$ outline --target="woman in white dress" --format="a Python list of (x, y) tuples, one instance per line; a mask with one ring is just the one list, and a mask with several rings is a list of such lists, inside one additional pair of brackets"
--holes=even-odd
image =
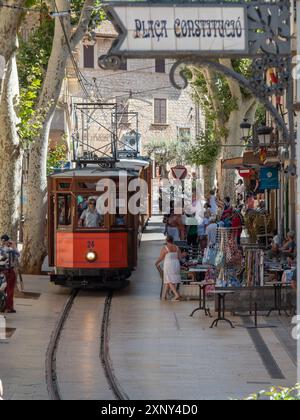
[(161, 263), (164, 262), (163, 277), (164, 284), (166, 284), (165, 295), (170, 288), (175, 296), (174, 301), (180, 301), (180, 296), (177, 290), (176, 285), (181, 282), (180, 269), (180, 263), (181, 253), (179, 248), (174, 245), (174, 240), (172, 236), (167, 236), (167, 245), (162, 248), (159, 259), (156, 263), (156, 267), (159, 269)]

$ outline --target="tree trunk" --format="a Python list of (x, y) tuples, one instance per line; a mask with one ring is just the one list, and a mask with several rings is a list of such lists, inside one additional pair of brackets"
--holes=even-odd
[(15, 53), (7, 64), (6, 75), (3, 85), (2, 97), (0, 104), (0, 146), (1, 166), (0, 189), (0, 200), (1, 204), (0, 221), (0, 235), (7, 234), (17, 241), (17, 233), (19, 218), (21, 182), (22, 158), (17, 131), (17, 127), (18, 119), (16, 113), (16, 107), (18, 102), (19, 88), (16, 60)]
[[(65, 69), (69, 53), (68, 45), (66, 39), (68, 36), (72, 48), (80, 40), (85, 30), (90, 19), (91, 12), (91, 8), (85, 9), (86, 6), (90, 6), (93, 2), (92, 0), (86, 0), (82, 13), (82, 17), (80, 21), (80, 26), (71, 38), (71, 27), (69, 18), (63, 18), (64, 26), (66, 32), (66, 36), (62, 28), (61, 21), (56, 17), (55, 30), (51, 55), (49, 61), (46, 75), (37, 109), (41, 110), (45, 116), (44, 123), (39, 135), (34, 141), (31, 147), (30, 152), (28, 175), (27, 208), (26, 207), (24, 230), (24, 240), (22, 256), (22, 263), (23, 271), (27, 273), (36, 274), (40, 273), (43, 260), (47, 253), (45, 241), (45, 235), (47, 204), (47, 159), (49, 136), (51, 124), (62, 87)], [(70, 1), (64, 0), (56, 0), (58, 10), (70, 10)]]
[[(224, 146), (222, 153), (222, 159), (227, 159), (242, 156), (245, 149), (241, 140), (240, 125), (244, 118), (247, 118), (251, 124), (255, 116), (256, 102), (254, 98), (238, 102), (238, 109), (231, 112), (229, 120), (226, 126), (228, 130), (228, 135), (226, 141), (228, 147)], [(218, 177), (219, 187), (221, 197), (229, 196), (233, 199), (235, 199), (235, 185), (237, 177), (237, 173), (236, 170), (225, 169), (220, 171), (221, 176)]]
[(203, 179), (204, 193), (205, 197), (209, 195), (210, 191), (214, 188), (215, 179), (216, 169), (216, 164), (214, 163), (210, 164), (212, 165), (208, 165), (202, 166), (202, 173)]
[(39, 136), (33, 142), (30, 149), (29, 160), (27, 194), (27, 203), (25, 215), (24, 232), (24, 240), (22, 256), (22, 263), (23, 271), (27, 273), (36, 274), (40, 273), (40, 269), (44, 258), (46, 255), (45, 233), (47, 204), (47, 159), (49, 136), (50, 129), (55, 110), (60, 93), (64, 77), (64, 72), (68, 55), (68, 51), (63, 31), (59, 20), (57, 20), (55, 28), (52, 51), (49, 61), (47, 72), (39, 102), (38, 108), (45, 116), (44, 122)]
[[(17, 33), (23, 14), (13, 9), (4, 7), (0, 7), (0, 101), (4, 88), (4, 81), (6, 77), (6, 74), (10, 65), (10, 60), (17, 49)], [(23, 7), (27, 0), (7, 0), (5, 3), (8, 5), (13, 5), (19, 7)]]
[[(231, 112), (229, 120), (227, 124), (228, 134), (227, 141), (228, 147), (223, 148), (222, 158), (227, 159), (242, 156), (244, 150), (241, 146), (240, 148), (241, 142), (240, 125), (245, 117), (245, 113), (246, 111), (242, 105), (239, 105), (239, 109)], [(221, 197), (230, 196), (233, 200), (235, 197), (235, 189), (236, 177), (237, 177), (235, 169), (227, 169), (222, 171), (222, 180), (220, 190)]]

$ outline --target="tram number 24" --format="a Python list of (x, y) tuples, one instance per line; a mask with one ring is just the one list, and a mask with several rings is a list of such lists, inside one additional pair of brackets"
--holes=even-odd
[(87, 248), (90, 249), (94, 249), (95, 247), (95, 245), (94, 241), (87, 241)]

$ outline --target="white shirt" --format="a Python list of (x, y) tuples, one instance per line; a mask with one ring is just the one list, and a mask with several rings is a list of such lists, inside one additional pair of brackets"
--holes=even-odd
[(211, 195), (210, 198), (211, 213), (215, 215), (217, 214), (218, 208), (216, 200), (216, 196), (215, 195)]
[(218, 227), (216, 223), (212, 223), (206, 227), (206, 232), (208, 239), (208, 246), (212, 246), (216, 244), (217, 236), (217, 227)]
[(245, 186), (242, 184), (243, 185), (238, 184), (236, 188), (236, 193), (239, 194), (243, 194), (245, 190)]

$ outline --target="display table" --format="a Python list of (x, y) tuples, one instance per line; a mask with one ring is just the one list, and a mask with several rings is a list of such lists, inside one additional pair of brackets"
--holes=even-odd
[(206, 306), (206, 290), (207, 286), (210, 286), (215, 284), (212, 282), (207, 282), (203, 281), (205, 282), (191, 282), (190, 285), (198, 285), (199, 287), (199, 306), (193, 310), (193, 312), (189, 315), (192, 317), (198, 311), (204, 310), (206, 316), (212, 317), (210, 311), (211, 310), (207, 307)]
[(276, 282), (266, 286), (269, 287), (273, 287), (274, 291), (274, 305), (269, 311), (267, 315), (268, 318), (273, 311), (278, 311), (279, 316), (281, 316), (281, 311), (285, 311), (283, 312), (287, 315), (285, 316), (289, 316), (286, 310), (282, 306), (282, 291), (283, 287), (288, 287), (288, 285), (286, 285), (281, 282)]
[(219, 321), (224, 321), (228, 323), (229, 323), (232, 328), (235, 328), (232, 323), (229, 319), (225, 318), (226, 307), (225, 306), (226, 296), (231, 295), (233, 295), (235, 292), (231, 290), (226, 291), (222, 290), (214, 290), (216, 291), (210, 293), (216, 295), (218, 298), (218, 316), (213, 322), (210, 328), (213, 328), (214, 326), (218, 326)]

